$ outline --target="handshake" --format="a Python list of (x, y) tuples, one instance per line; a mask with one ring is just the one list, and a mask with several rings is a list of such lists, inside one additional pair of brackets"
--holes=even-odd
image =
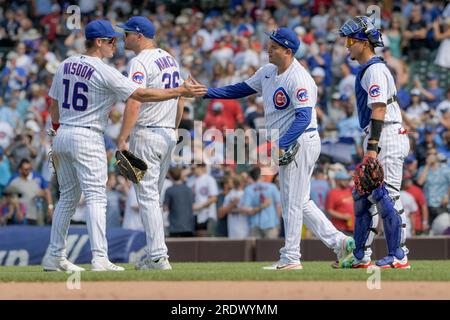
[(206, 94), (207, 90), (207, 87), (202, 84), (198, 82), (191, 76), (189, 76), (187, 80), (185, 80), (183, 84), (180, 88), (180, 95), (184, 97), (202, 97)]

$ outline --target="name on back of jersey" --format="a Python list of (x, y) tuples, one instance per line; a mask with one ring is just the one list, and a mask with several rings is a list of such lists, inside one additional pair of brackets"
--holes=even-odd
[(155, 63), (158, 67), (160, 71), (172, 67), (178, 67), (177, 63), (173, 57), (169, 56), (166, 56), (159, 58), (156, 60), (155, 59)]
[(81, 63), (72, 62), (68, 62), (64, 64), (64, 75), (73, 75), (80, 76), (86, 79), (86, 80), (90, 80), (91, 77), (95, 70), (95, 69), (87, 65), (85, 65)]

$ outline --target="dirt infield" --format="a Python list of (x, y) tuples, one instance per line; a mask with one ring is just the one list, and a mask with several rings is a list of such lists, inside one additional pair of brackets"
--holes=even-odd
[(0, 283), (0, 299), (57, 299), (123, 299), (178, 300), (198, 299), (203, 300), (239, 300), (243, 299), (258, 300), (291, 300), (314, 299), (427, 299), (450, 299), (450, 282), (396, 282), (386, 281), (381, 283), (381, 289), (368, 290), (366, 282), (348, 281), (337, 282), (313, 281), (292, 282), (282, 281), (195, 281), (178, 282), (174, 281), (150, 281), (148, 282), (81, 282), (81, 288), (68, 290), (65, 283), (25, 283)]

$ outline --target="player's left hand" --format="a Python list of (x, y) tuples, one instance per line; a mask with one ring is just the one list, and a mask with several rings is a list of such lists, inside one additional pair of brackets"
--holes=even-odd
[(118, 150), (124, 151), (123, 150), (129, 151), (127, 150), (129, 150), (129, 146), (127, 142), (123, 139), (119, 137), (118, 139), (117, 146)]
[(372, 158), (377, 158), (377, 153), (374, 151), (367, 151), (364, 156), (365, 159), (367, 157)]

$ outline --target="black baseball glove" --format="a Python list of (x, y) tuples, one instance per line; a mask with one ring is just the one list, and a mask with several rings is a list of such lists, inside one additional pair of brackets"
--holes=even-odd
[(140, 182), (148, 168), (147, 164), (141, 159), (136, 156), (132, 153), (128, 151), (124, 150), (125, 151), (116, 150), (116, 157), (117, 161), (116, 164), (119, 169), (119, 173), (131, 181), (136, 184)]
[(287, 150), (283, 153), (283, 155), (279, 157), (278, 162), (280, 166), (284, 166), (287, 165), (293, 161), (295, 162), (295, 157), (299, 149), (300, 145), (296, 140), (294, 143), (289, 146)]

